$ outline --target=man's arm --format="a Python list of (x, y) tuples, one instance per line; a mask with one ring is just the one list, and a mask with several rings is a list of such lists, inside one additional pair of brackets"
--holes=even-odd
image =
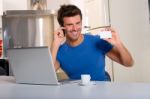
[(106, 54), (108, 57), (114, 61), (115, 61), (127, 67), (129, 67), (133, 65), (134, 63), (133, 59), (131, 55), (127, 49), (126, 47), (125, 49), (125, 47), (121, 41), (117, 33), (112, 29), (109, 30), (112, 32), (112, 38), (110, 39), (104, 39), (106, 40), (112, 44), (114, 46), (111, 51)]
[(57, 53), (59, 48), (61, 44), (64, 40), (65, 39), (62, 29), (65, 29), (62, 27), (58, 29), (54, 32), (54, 39), (52, 43), (51, 50), (53, 61), (55, 68), (55, 70), (58, 70), (60, 67), (60, 65), (56, 58), (57, 57)]
[(58, 61), (56, 60), (57, 54), (59, 47), (58, 45), (57, 47), (54, 41), (52, 43), (51, 50), (53, 61), (55, 68), (56, 72), (60, 67), (60, 65)]
[(123, 46), (125, 45), (119, 45), (117, 48), (115, 45), (111, 51), (107, 53), (107, 56), (114, 61), (115, 61), (127, 67), (128, 67), (132, 66), (134, 62), (131, 55), (128, 50)]

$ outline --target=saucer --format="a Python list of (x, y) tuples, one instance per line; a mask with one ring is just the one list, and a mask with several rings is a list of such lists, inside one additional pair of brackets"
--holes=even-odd
[(81, 86), (86, 86), (95, 85), (97, 84), (93, 81), (92, 81), (87, 84), (83, 84), (82, 82), (78, 84)]

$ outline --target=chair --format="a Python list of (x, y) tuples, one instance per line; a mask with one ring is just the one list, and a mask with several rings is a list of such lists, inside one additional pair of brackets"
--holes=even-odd
[(0, 75), (9, 75), (9, 66), (8, 61), (4, 59), (0, 59)]
[(108, 72), (106, 71), (105, 70), (105, 74), (107, 78), (107, 81), (111, 81), (111, 78)]

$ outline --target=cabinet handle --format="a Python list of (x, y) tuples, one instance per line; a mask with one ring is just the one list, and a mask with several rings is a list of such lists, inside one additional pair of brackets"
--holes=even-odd
[(84, 26), (84, 28), (90, 29), (92, 27), (90, 26)]

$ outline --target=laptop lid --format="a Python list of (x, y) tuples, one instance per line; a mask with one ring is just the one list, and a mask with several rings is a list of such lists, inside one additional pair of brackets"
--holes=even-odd
[(52, 57), (48, 47), (31, 47), (27, 48), (18, 48), (8, 49), (8, 59), (17, 83), (21, 83), (36, 84), (59, 84), (57, 78), (57, 77), (54, 66), (52, 59)]

